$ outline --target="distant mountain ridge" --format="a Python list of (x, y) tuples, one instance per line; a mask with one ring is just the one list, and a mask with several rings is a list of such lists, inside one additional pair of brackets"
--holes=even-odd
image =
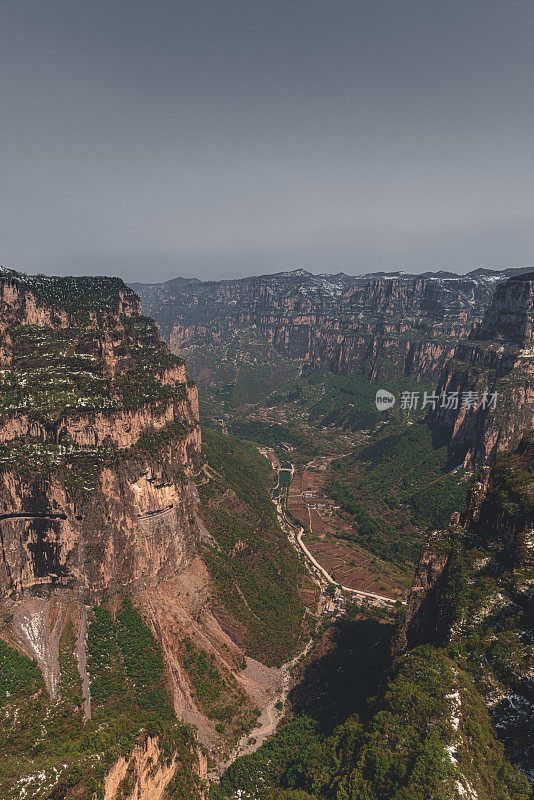
[(463, 275), (442, 271), (417, 275), (399, 272), (349, 276), (343, 273), (314, 275), (302, 269), (252, 277), (217, 281), (201, 281), (195, 278), (178, 278), (159, 284), (130, 284), (141, 299), (144, 313), (154, 318), (173, 352), (187, 355), (190, 348), (220, 343), (231, 331), (253, 327), (283, 356), (313, 366), (325, 365), (335, 373), (359, 373), (372, 380), (413, 377), (434, 380), (453, 353), (458, 341), (467, 337), (474, 325), (480, 323), (497, 286), (509, 279), (532, 273), (532, 266), (497, 271), (480, 268)]
[(411, 280), (419, 278), (429, 278), (439, 280), (446, 280), (450, 279), (461, 280), (486, 281), (504, 280), (530, 272), (534, 271), (534, 266), (525, 266), (500, 269), (493, 269), (478, 267), (466, 273), (457, 273), (445, 270), (429, 270), (422, 273), (412, 273), (402, 270), (369, 272), (356, 275), (350, 275), (344, 272), (332, 273), (313, 273), (303, 268), (243, 277), (239, 278), (225, 278), (217, 280), (201, 279), (194, 277), (177, 276), (166, 281), (156, 283), (139, 281), (128, 283), (136, 292), (148, 286), (169, 286), (190, 283), (212, 285), (230, 284), (263, 281), (267, 282), (285, 279), (289, 281), (294, 281), (300, 279), (311, 283), (326, 281), (336, 282), (348, 286), (358, 282), (374, 279), (398, 279)]

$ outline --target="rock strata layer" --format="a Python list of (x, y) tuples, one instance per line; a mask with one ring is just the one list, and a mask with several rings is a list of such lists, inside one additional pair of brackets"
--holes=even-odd
[(64, 586), (86, 601), (99, 600), (106, 591), (143, 588), (172, 577), (190, 563), (195, 551), (195, 530), (190, 483), (201, 455), (197, 387), (187, 378), (183, 361), (169, 353), (151, 319), (141, 316), (138, 297), (118, 279), (28, 277), (5, 269), (0, 274), (0, 596), (47, 592)]

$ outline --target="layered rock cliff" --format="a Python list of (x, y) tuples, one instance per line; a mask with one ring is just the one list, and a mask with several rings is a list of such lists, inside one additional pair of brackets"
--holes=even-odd
[(195, 530), (192, 520), (190, 483), (201, 450), (196, 387), (187, 378), (183, 361), (168, 353), (152, 321), (140, 315), (139, 299), (119, 279), (35, 278), (4, 270), (0, 277), (0, 595), (18, 596), (65, 586), (83, 600), (98, 600), (105, 591), (150, 586), (165, 577), (171, 577), (192, 561)]
[(462, 462), (467, 465), (491, 462), (497, 453), (515, 448), (524, 432), (534, 428), (534, 272), (511, 279), (498, 287), (482, 320), (456, 348), (452, 359), (444, 367), (438, 386), (437, 395), (456, 399), (443, 403), (439, 402), (431, 417), (432, 426), (449, 440), (451, 466)]
[(434, 531), (421, 554), (407, 607), (407, 614), (394, 643), (395, 655), (428, 643), (443, 650), (470, 677), (488, 709), (497, 734), (512, 762), (520, 766), (534, 784), (534, 742), (531, 725), (534, 697), (532, 677), (534, 666), (534, 409), (534, 273), (514, 277), (498, 287), (480, 324), (456, 348), (453, 359), (445, 366), (436, 393), (447, 400), (440, 400), (428, 419), (439, 438), (448, 437), (450, 467), (463, 463), (475, 469), (472, 486), (465, 510), (458, 509), (448, 531)]
[[(185, 574), (197, 556), (198, 529), (194, 517), (196, 491), (193, 480), (201, 462), (197, 388), (187, 377), (183, 360), (169, 353), (153, 321), (141, 315), (139, 298), (119, 280), (103, 278), (51, 278), (27, 276), (0, 269), (0, 669), (1, 743), (0, 794), (7, 798), (170, 798), (185, 789), (191, 797), (200, 795), (200, 757), (193, 732), (176, 721), (168, 684), (169, 680), (159, 641), (129, 599)], [(20, 720), (24, 726), (24, 741), (21, 745)]]
[[(119, 280), (101, 278), (44, 278), (0, 269), (0, 711), (0, 795), (7, 800), (50, 800), (201, 797), (206, 764), (198, 743), (207, 746), (213, 769), (250, 730), (263, 710), (271, 724), (286, 673), (246, 659), (250, 652), (269, 663), (281, 663), (297, 644), (304, 612), (297, 594), (298, 563), (276, 522), (270, 498), (270, 471), (257, 455), (217, 453), (217, 486), (201, 455), (197, 388), (187, 377), (183, 360), (168, 351), (153, 321), (141, 315), (138, 297)], [(224, 565), (236, 563), (231, 543), (234, 530), (239, 530), (240, 566), (236, 575)], [(222, 480), (231, 456), (231, 485)], [(279, 619), (278, 606), (287, 610), (287, 619)], [(211, 535), (199, 517), (216, 530)]]
[(464, 276), (441, 273), (413, 276), (401, 274), (352, 277), (343, 274), (315, 276), (302, 270), (231, 281), (203, 282), (193, 279), (177, 279), (164, 284), (135, 284), (145, 311), (155, 318), (174, 352), (189, 352), (196, 347), (217, 345), (232, 331), (255, 327), (280, 354), (313, 366), (324, 364), (338, 373), (359, 373), (373, 380), (381, 378), (396, 379), (409, 376), (435, 378), (452, 354), (459, 339), (467, 338), (473, 325), (480, 322), (496, 285), (505, 278), (505, 274), (479, 270)]

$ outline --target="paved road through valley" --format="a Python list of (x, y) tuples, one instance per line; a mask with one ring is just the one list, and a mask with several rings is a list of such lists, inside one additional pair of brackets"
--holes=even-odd
[[(295, 525), (288, 517), (281, 503), (275, 501), (278, 514), (282, 518), (284, 523), (291, 529), (295, 536), (296, 543), (309, 561), (322, 575), (328, 583), (340, 587), (340, 589), (362, 599), (366, 598), (382, 604), (393, 606), (397, 601), (392, 598), (342, 585), (335, 581), (325, 568), (316, 559), (303, 542), (304, 528)], [(291, 464), (291, 476), (293, 477), (295, 465)], [(405, 601), (399, 601), (405, 606)]]

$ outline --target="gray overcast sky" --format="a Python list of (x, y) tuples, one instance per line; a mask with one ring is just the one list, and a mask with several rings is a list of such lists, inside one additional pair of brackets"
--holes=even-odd
[(425, 0), (351, 0), (190, 0), (0, 0), (0, 263), (30, 272), (118, 274), (129, 280), (157, 281), (180, 275), (220, 278), (303, 267), (315, 272), (349, 272), (403, 268), (411, 271), (528, 265), (534, 263), (534, 6), (531, 0)]

